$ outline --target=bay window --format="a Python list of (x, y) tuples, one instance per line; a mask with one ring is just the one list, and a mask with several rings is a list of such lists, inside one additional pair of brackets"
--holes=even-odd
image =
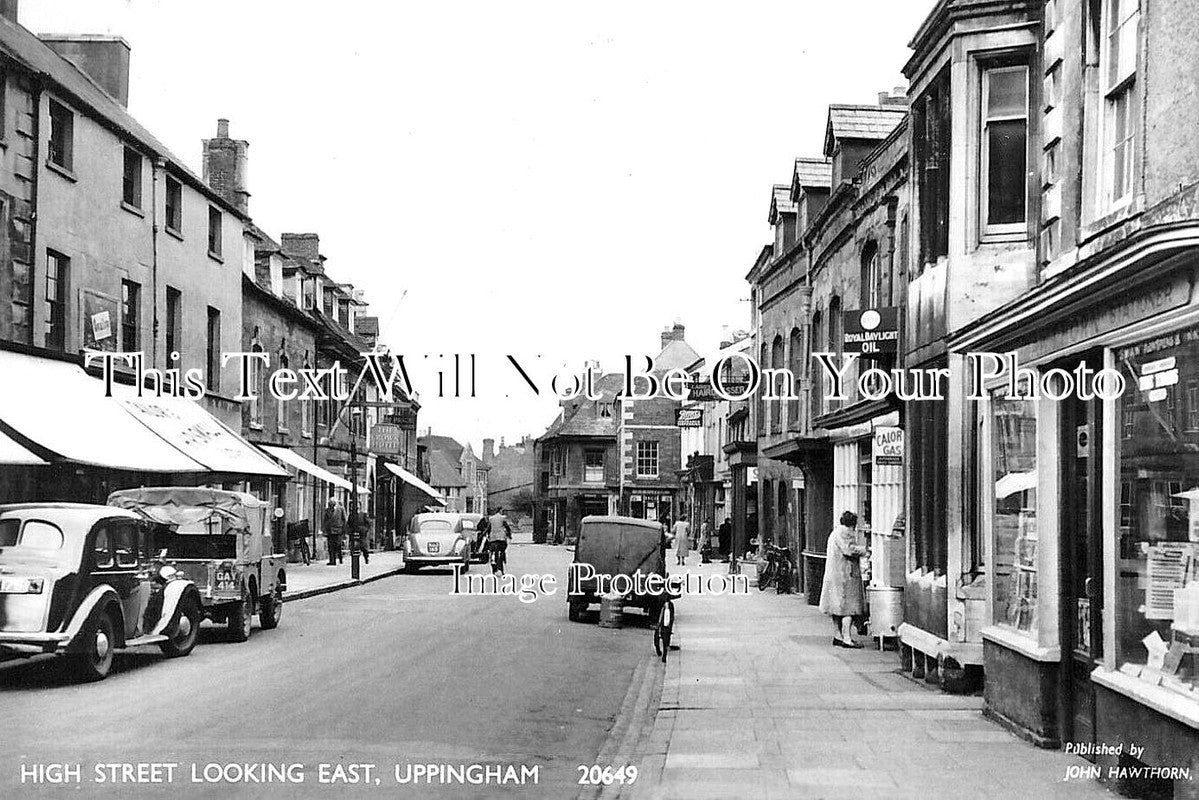
[(983, 68), (981, 100), (980, 193), (983, 235), (1024, 233), (1027, 203), (1027, 158), (1029, 111), (1029, 77), (1026, 63)]

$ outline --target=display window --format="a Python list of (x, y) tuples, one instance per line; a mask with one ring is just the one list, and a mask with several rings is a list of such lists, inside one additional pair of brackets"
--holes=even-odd
[(1028, 399), (1009, 399), (1002, 393), (996, 393), (989, 403), (991, 418), (991, 473), (994, 483), (991, 527), (993, 539), (993, 619), (994, 623), (1032, 634), (1036, 630), (1038, 581), (1037, 566), (1038, 539), (1037, 518), (1037, 436), (1036, 403)]
[(1128, 384), (1118, 403), (1119, 436), (1116, 442), (1118, 465), (1117, 505), (1116, 658), (1122, 672), (1199, 700), (1199, 327), (1193, 327), (1115, 350), (1115, 359)]

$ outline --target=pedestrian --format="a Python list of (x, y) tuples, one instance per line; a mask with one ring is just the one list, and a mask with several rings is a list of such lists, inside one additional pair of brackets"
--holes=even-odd
[(666, 562), (666, 554), (670, 548), (673, 538), (668, 517), (664, 515), (659, 521), (661, 533), (660, 536), (660, 546), (659, 544), (664, 567)]
[(869, 552), (863, 538), (856, 529), (858, 518), (856, 514), (846, 510), (840, 517), (840, 525), (829, 534), (826, 550), (826, 562), (819, 607), (822, 612), (832, 616), (836, 634), (833, 639), (834, 646), (857, 649), (863, 646), (853, 640), (852, 627), (854, 618), (865, 615), (866, 604), (865, 591), (861, 573), (860, 558)]
[(691, 535), (691, 528), (689, 524), (686, 520), (686, 514), (681, 514), (679, 520), (674, 523), (673, 530), (676, 548), (677, 565), (685, 565), (689, 550)]
[(732, 531), (732, 524), (730, 519), (726, 516), (718, 528), (718, 549), (722, 562), (728, 562), (730, 559)]
[(326, 540), (329, 558), (328, 566), (334, 566), (343, 562), (342, 543), (341, 539), (346, 526), (346, 514), (331, 496), (323, 515), (322, 526)]
[(703, 562), (707, 563), (711, 561), (712, 553), (713, 549), (712, 544), (712, 529), (709, 521), (706, 519), (701, 523), (699, 537), (699, 544)]

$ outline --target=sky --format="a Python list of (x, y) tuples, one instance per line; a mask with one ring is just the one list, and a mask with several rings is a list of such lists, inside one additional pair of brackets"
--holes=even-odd
[[(689, 343), (704, 356), (717, 350), (724, 329), (750, 328), (748, 271), (771, 233), (767, 220), (772, 183), (789, 183), (794, 157), (820, 154), (829, 102), (874, 103), (879, 92), (902, 85), (908, 43), (933, 0), (865, 0), (716, 3), (669, 0), (593, 3), (551, 1), (311, 2), (297, 0), (24, 0), (19, 21), (36, 33), (120, 34), (131, 46), (130, 111), (199, 175), (202, 139), (215, 135), (217, 118), (229, 118), (232, 136), (249, 141), (250, 214), (267, 233), (317, 232), (330, 276), (364, 290), (392, 351), (403, 354), (421, 398), (420, 427), (473, 443), (541, 434), (558, 411), (549, 378), (579, 372), (589, 359), (618, 371), (625, 355), (656, 355), (661, 330), (681, 321)], [(534, 392), (506, 358), (513, 355), (539, 389)], [(457, 399), (452, 378), (455, 352), (463, 365)], [(474, 397), (467, 379), (470, 353), (475, 355)]]

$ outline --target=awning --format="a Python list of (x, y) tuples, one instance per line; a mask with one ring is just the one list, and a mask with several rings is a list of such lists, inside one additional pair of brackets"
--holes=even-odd
[(289, 465), (296, 469), (335, 487), (348, 490), (352, 487), (350, 482), (309, 461), (290, 449), (278, 446), (260, 445), (261, 449), (280, 461)]
[(1016, 493), (1031, 490), (1037, 488), (1037, 472), (1033, 470), (1028, 472), (1007, 473), (995, 482), (995, 497), (998, 501)]
[(137, 398), (135, 387), (114, 383), (112, 398), (104, 397), (104, 385), (76, 364), (0, 350), (0, 372), (6, 389), (0, 392), (0, 422), (67, 461), (96, 466), (140, 472), (197, 473), (219, 472), (287, 477), (287, 473), (255, 450), (251, 445), (193, 401), (179, 398)]
[(387, 470), (407, 484), (412, 486), (430, 497), (442, 505), (446, 504), (445, 498), (443, 497), (432, 487), (413, 474), (394, 464), (388, 462), (383, 465)]
[(43, 465), (47, 463), (0, 431), (0, 465)]

